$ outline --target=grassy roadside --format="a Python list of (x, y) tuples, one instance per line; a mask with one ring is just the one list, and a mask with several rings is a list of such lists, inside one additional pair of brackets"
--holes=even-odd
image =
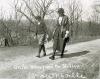
[(74, 37), (70, 39), (69, 44), (71, 44), (83, 42), (89, 41), (97, 39), (100, 39), (100, 36), (76, 36), (78, 37)]

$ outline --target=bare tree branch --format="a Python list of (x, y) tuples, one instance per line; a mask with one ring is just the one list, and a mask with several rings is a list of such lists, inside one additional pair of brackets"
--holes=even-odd
[(32, 16), (35, 17), (34, 13), (28, 4), (27, 1), (23, 0), (26, 5), (27, 8), (29, 9)]
[(26, 15), (28, 14), (26, 14), (20, 10), (18, 8), (17, 11), (21, 13), (33, 24), (35, 23), (30, 19), (30, 17)]

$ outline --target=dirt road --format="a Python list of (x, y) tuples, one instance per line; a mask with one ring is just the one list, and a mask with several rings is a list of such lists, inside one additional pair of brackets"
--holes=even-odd
[[(99, 67), (98, 69), (99, 64), (100, 50), (100, 39), (95, 40), (86, 42), (79, 43), (71, 45), (68, 45), (66, 48), (66, 50), (64, 58), (61, 59), (60, 57), (60, 53), (57, 53), (56, 58), (57, 59), (53, 61), (49, 59), (49, 57), (52, 53), (52, 48), (47, 48), (47, 55), (48, 56), (39, 58), (35, 57), (35, 56), (37, 52), (37, 48), (27, 47), (28, 46), (22, 47), (23, 46), (18, 47), (2, 48), (0, 48), (0, 79), (45, 79), (43, 78), (48, 79), (82, 79), (100, 79), (98, 78), (97, 78), (99, 71)], [(54, 74), (56, 74), (51, 77), (52, 72)], [(89, 70), (89, 71), (86, 70), (90, 69)], [(46, 78), (49, 77), (51, 78)], [(95, 76), (92, 76), (93, 75)]]

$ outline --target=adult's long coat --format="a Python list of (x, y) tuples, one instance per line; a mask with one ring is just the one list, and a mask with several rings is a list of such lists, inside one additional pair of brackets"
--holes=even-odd
[[(53, 37), (54, 41), (53, 46), (53, 50), (55, 50), (62, 51), (64, 42), (65, 42), (64, 37), (66, 33), (66, 31), (69, 31), (69, 20), (67, 16), (65, 15), (64, 15), (61, 22), (61, 26), (59, 23), (59, 18), (58, 18), (55, 31), (54, 30)], [(69, 40), (69, 35), (66, 40), (66, 44)]]

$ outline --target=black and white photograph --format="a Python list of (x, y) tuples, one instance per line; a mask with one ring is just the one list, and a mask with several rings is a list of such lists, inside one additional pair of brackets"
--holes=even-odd
[(100, 72), (99, 70), (100, 66), (100, 0), (0, 0), (0, 79), (100, 79)]

